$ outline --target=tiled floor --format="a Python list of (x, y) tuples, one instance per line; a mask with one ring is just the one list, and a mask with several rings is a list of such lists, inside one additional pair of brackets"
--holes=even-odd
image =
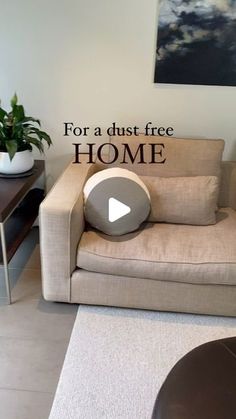
[(13, 288), (12, 292), (13, 302), (11, 306), (6, 305), (6, 297), (3, 270), (0, 266), (0, 419), (47, 419), (49, 414), (74, 322), (78, 306), (47, 302), (42, 299), (41, 291), (40, 262), (38, 240), (38, 229), (34, 227), (10, 263), (10, 275)]

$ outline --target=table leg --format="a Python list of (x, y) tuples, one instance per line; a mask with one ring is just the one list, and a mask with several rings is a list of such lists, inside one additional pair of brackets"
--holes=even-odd
[(5, 237), (4, 225), (5, 224), (1, 223), (0, 224), (1, 242), (3, 259), (5, 278), (5, 282), (8, 300), (8, 304), (11, 304), (11, 293), (9, 277), (8, 263), (7, 256), (6, 242)]

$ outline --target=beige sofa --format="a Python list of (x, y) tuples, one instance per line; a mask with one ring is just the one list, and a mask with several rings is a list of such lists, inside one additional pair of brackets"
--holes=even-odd
[(129, 143), (134, 152), (140, 142), (160, 142), (165, 144), (166, 164), (138, 164), (138, 160), (132, 164), (120, 165), (141, 174), (170, 177), (177, 176), (221, 175), (221, 183), (219, 203), (220, 208), (215, 225), (203, 226), (182, 225), (163, 223), (148, 223), (138, 232), (132, 233), (124, 237), (108, 237), (98, 232), (85, 228), (83, 209), (83, 186), (88, 178), (96, 171), (105, 167), (98, 164), (70, 164), (56, 183), (40, 206), (40, 238), (43, 290), (44, 299), (54, 301), (171, 311), (227, 315), (236, 316), (236, 162), (221, 162), (224, 145), (223, 140), (201, 140), (140, 137), (111, 139), (119, 149), (124, 141)]

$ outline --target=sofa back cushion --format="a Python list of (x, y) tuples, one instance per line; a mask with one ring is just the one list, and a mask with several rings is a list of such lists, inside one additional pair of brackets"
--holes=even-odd
[(178, 224), (203, 225), (216, 224), (216, 215), (219, 190), (219, 178), (215, 176), (176, 177), (165, 178), (161, 177), (142, 176), (141, 179), (147, 187), (149, 191), (151, 199), (151, 212), (149, 217), (149, 221), (154, 222), (164, 222)]
[[(202, 176), (207, 175), (216, 176), (220, 176), (220, 166), (222, 158), (222, 154), (224, 149), (224, 140), (218, 139), (208, 140), (210, 139), (185, 139), (169, 137), (152, 136), (137, 135), (139, 136), (118, 136), (110, 137), (110, 143), (115, 145), (119, 152), (119, 161), (114, 162), (115, 165), (132, 170), (140, 175), (167, 177), (182, 176)], [(144, 160), (147, 164), (139, 162), (139, 152), (133, 164), (132, 164), (126, 151), (126, 164), (122, 164), (124, 153), (124, 143), (127, 143), (134, 157), (140, 144), (146, 144), (143, 146), (144, 154)], [(164, 164), (148, 164), (151, 160), (151, 143), (159, 143), (164, 145), (164, 147), (157, 147), (155, 151), (162, 150), (162, 156), (156, 155), (156, 161), (160, 161), (166, 159)], [(108, 154), (111, 162), (114, 151), (111, 146)]]

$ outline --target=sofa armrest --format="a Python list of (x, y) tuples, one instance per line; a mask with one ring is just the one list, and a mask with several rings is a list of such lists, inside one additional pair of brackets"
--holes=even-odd
[(40, 230), (40, 245), (42, 272), (42, 277), (43, 295), (45, 299), (53, 301), (59, 301), (70, 302), (70, 280), (71, 274), (76, 267), (76, 255), (78, 244), (84, 229), (83, 196), (83, 187), (86, 181), (96, 170), (96, 165), (83, 163), (79, 164), (70, 163), (48, 194), (40, 206), (39, 214)]

